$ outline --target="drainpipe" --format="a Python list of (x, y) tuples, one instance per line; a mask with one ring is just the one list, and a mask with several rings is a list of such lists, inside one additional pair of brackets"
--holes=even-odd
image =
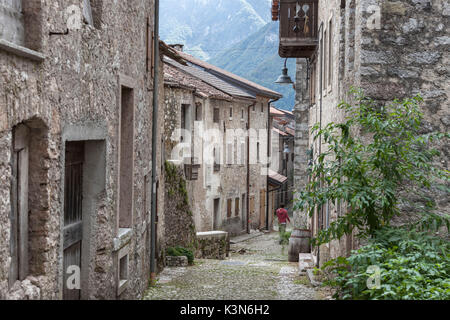
[(266, 197), (266, 230), (268, 231), (270, 230), (269, 221), (269, 175), (270, 163), (269, 158), (270, 160), (271, 134), (271, 129), (270, 112), (271, 104), (279, 100), (281, 98), (277, 98), (269, 101), (268, 106), (268, 125), (267, 132), (268, 130), (267, 143), (267, 166), (266, 187), (267, 192)]
[(157, 192), (156, 188), (157, 182), (157, 153), (158, 141), (157, 137), (158, 127), (158, 98), (159, 90), (158, 86), (160, 58), (159, 51), (159, 0), (155, 0), (154, 15), (154, 68), (153, 91), (153, 110), (152, 123), (153, 121), (152, 130), (152, 194), (151, 217), (151, 233), (150, 246), (151, 250), (150, 255), (150, 281), (153, 286), (156, 282), (156, 241), (157, 237), (156, 232), (156, 213), (157, 209), (156, 205), (157, 199)]
[[(320, 90), (320, 109), (319, 126), (319, 130), (323, 129), (322, 128), (322, 113), (323, 87), (322, 83), (323, 81), (323, 49), (322, 44), (325, 40), (323, 38), (323, 22), (322, 22), (319, 29), (320, 36), (321, 40), (319, 44), (320, 56), (320, 82), (319, 86)], [(320, 246), (318, 246), (317, 261), (317, 265), (315, 266), (319, 267), (320, 263)], [(319, 141), (319, 157), (321, 154), (322, 138), (320, 138)], [(319, 212), (318, 214), (318, 218), (317, 221), (319, 225)], [(320, 189), (322, 187), (321, 182), (319, 185)], [(322, 210), (322, 208), (319, 209)]]

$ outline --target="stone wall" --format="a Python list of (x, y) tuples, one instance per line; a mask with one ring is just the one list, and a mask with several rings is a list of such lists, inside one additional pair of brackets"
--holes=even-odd
[(224, 260), (228, 256), (229, 244), (229, 237), (227, 232), (219, 231), (213, 231), (209, 232), (203, 232), (197, 233), (197, 238), (198, 246), (194, 256), (198, 259), (215, 259)]
[[(361, 1), (350, 0), (346, 1), (319, 1), (319, 26), (323, 21), (322, 34), (329, 33), (330, 21), (333, 29), (331, 60), (328, 59), (329, 48), (327, 36), (327, 53), (318, 51), (316, 56), (310, 61), (312, 66), (316, 65), (315, 88), (315, 101), (301, 90), (306, 87), (304, 74), (305, 62), (299, 58), (297, 65), (297, 97), (295, 113), (298, 120), (296, 137), (298, 147), (304, 142), (303, 133), (307, 134), (303, 126), (306, 122), (302, 111), (309, 106), (309, 130), (314, 124), (321, 123), (323, 128), (329, 122), (342, 122), (345, 115), (336, 107), (343, 99), (352, 104), (352, 97), (348, 93), (352, 86), (363, 89), (366, 95), (382, 103), (386, 103), (396, 98), (400, 99), (420, 94), (425, 100), (422, 106), (425, 118), (423, 133), (438, 130), (444, 132), (448, 131), (449, 97), (449, 72), (448, 68), (449, 54), (449, 19), (450, 13), (448, 1), (410, 0), (389, 1), (375, 0), (367, 0)], [(357, 240), (353, 235), (320, 247), (320, 261), (346, 254), (358, 246)], [(304, 170), (305, 159), (297, 156), (296, 171), (296, 185), (300, 188), (305, 184), (308, 178)], [(448, 195), (438, 190), (433, 190), (439, 209), (443, 212), (449, 212)], [(324, 70), (322, 74), (322, 93), (320, 87), (321, 52), (325, 54), (327, 68), (332, 60), (331, 75)], [(324, 146), (309, 136), (309, 148), (313, 149), (315, 158)], [(448, 160), (448, 145), (442, 145), (441, 165), (446, 168)], [(330, 220), (335, 219), (338, 214), (337, 208), (331, 207)], [(400, 222), (409, 221), (412, 208), (403, 208), (409, 213)], [(317, 233), (317, 212), (312, 227), (313, 231)], [(326, 81), (331, 76), (332, 81)], [(301, 152), (297, 146), (297, 152)]]
[[(249, 152), (250, 162), (250, 179), (249, 208), (250, 212), (249, 219), (250, 229), (266, 229), (266, 209), (267, 185), (267, 171), (269, 162), (268, 155), (268, 131), (270, 113), (267, 99), (263, 97), (258, 97), (254, 107), (250, 107), (250, 122), (249, 124), (250, 132), (255, 134), (250, 134), (250, 148)], [(259, 143), (259, 161), (257, 161), (257, 143)], [(253, 206), (251, 204), (253, 198)]]
[[(92, 26), (82, 23), (80, 30), (70, 30), (68, 34), (48, 35), (52, 33), (63, 33), (67, 28), (68, 6), (73, 4), (82, 9), (82, 1), (45, 0), (39, 2), (39, 6), (30, 6), (32, 16), (39, 19), (39, 23), (25, 29), (28, 36), (39, 32), (27, 43), (40, 42), (28, 47), (40, 52), (31, 52), (24, 49), (15, 54), (0, 48), (0, 178), (0, 298), (27, 298), (62, 299), (63, 278), (62, 255), (62, 229), (64, 206), (64, 140), (71, 128), (77, 127), (79, 135), (69, 138), (76, 140), (103, 139), (105, 147), (104, 191), (96, 195), (96, 206), (92, 207), (88, 256), (89, 261), (88, 280), (81, 297), (92, 299), (119, 299), (139, 298), (147, 286), (148, 274), (149, 236), (148, 232), (149, 212), (146, 208), (150, 200), (144, 193), (152, 185), (148, 181), (151, 165), (151, 142), (152, 78), (146, 71), (146, 33), (147, 19), (153, 20), (153, 1), (134, 0), (125, 2), (95, 2), (103, 5), (99, 11), (94, 10), (96, 24)], [(30, 189), (30, 234), (34, 237), (30, 244), (33, 266), (30, 270), (30, 276), (10, 289), (8, 283), (10, 263), (10, 231), (11, 157), (12, 129), (20, 122), (38, 130), (30, 144), (41, 156), (35, 157), (32, 153), (30, 167), (37, 166), (37, 170), (31, 171), (33, 184)], [(129, 250), (128, 275), (128, 287), (121, 295), (117, 296), (118, 276), (118, 253), (114, 245), (118, 240), (117, 212), (119, 123), (120, 89), (121, 79), (130, 79), (134, 90), (134, 168), (132, 232), (128, 242), (124, 244)]]
[(194, 250), (196, 243), (196, 230), (193, 218), (193, 212), (190, 205), (186, 184), (183, 166), (177, 166), (168, 161), (165, 164), (165, 196), (164, 217), (166, 226), (164, 236), (164, 244), (166, 248), (179, 246), (193, 250)]

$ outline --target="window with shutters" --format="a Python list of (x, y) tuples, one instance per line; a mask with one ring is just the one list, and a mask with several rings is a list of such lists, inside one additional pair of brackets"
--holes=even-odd
[(214, 108), (213, 111), (213, 122), (215, 123), (219, 123), (220, 117), (220, 109), (218, 108)]
[(123, 86), (121, 88), (121, 101), (120, 112), (121, 116), (120, 121), (120, 162), (119, 173), (120, 177), (119, 184), (119, 210), (118, 214), (119, 218), (119, 228), (131, 228), (132, 224), (133, 200), (133, 191), (134, 153), (134, 89)]
[(240, 200), (239, 198), (235, 198), (235, 215), (237, 218), (240, 214)]
[(311, 103), (314, 104), (316, 103), (316, 96), (317, 78), (317, 62), (314, 62), (310, 68), (310, 74), (311, 72), (310, 79), (310, 91)]
[(322, 87), (325, 92), (324, 94), (326, 94), (326, 93), (328, 74), (327, 62), (328, 62), (327, 56), (328, 52), (328, 46), (327, 42), (328, 36), (328, 32), (329, 31), (325, 30), (324, 35), (322, 40), (323, 46), (322, 44), (323, 52), (323, 61), (322, 59), (323, 65), (323, 76)]
[(257, 152), (256, 150), (257, 154), (257, 163), (261, 162), (260, 161), (260, 144), (258, 141), (257, 146)]
[[(0, 38), (17, 46), (24, 47), (37, 51), (41, 49), (42, 35), (42, 27), (43, 23), (41, 5), (42, 7), (41, 0), (0, 0)], [(23, 51), (19, 48), (18, 50), (12, 52)], [(4, 48), (8, 47), (6, 44)]]
[[(51, 216), (48, 193), (48, 165), (43, 159), (48, 159), (48, 128), (43, 121), (37, 118), (33, 118), (12, 128), (11, 154), (10, 162), (11, 168), (11, 178), (1, 184), (10, 184), (10, 193), (11, 205), (9, 212), (10, 225), (9, 236), (4, 234), (10, 247), (8, 252), (10, 257), (8, 281), (11, 288), (16, 281), (20, 281), (31, 275), (38, 277), (47, 273), (50, 266), (44, 263), (49, 251), (52, 250), (52, 244), (46, 241), (48, 222), (51, 221)], [(41, 245), (33, 245), (37, 243)]]
[(333, 75), (333, 32), (332, 17), (329, 21), (328, 26), (328, 34), (329, 32), (328, 41), (328, 90), (331, 91), (332, 87), (332, 82), (333, 78), (332, 73)]
[(214, 147), (213, 150), (213, 159), (214, 157), (213, 171), (216, 172), (220, 171), (220, 149), (218, 147)]
[(240, 154), (240, 163), (241, 165), (245, 165), (246, 163), (246, 145), (245, 141), (241, 141)]
[(226, 157), (227, 161), (227, 165), (231, 165), (233, 162), (233, 144), (231, 143), (227, 143), (227, 150), (226, 150), (227, 152)]
[(146, 67), (147, 73), (150, 73), (150, 77), (154, 79), (154, 50), (155, 52), (154, 43), (154, 33), (151, 18), (147, 16), (146, 23)]
[(200, 103), (196, 103), (195, 116), (195, 121), (201, 121), (202, 119), (202, 104)]
[(232, 199), (228, 199), (227, 202), (227, 218), (231, 218), (232, 216)]

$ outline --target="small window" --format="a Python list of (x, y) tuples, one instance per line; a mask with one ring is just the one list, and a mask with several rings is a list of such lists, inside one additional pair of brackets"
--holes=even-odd
[(261, 103), (261, 113), (264, 113), (264, 103)]
[(220, 155), (219, 151), (215, 146), (213, 149), (213, 157), (214, 161), (213, 168), (214, 172), (216, 172), (220, 171)]
[(129, 248), (130, 247), (126, 246), (119, 251), (118, 256), (119, 263), (118, 264), (118, 272), (117, 274), (118, 278), (117, 291), (117, 295), (119, 296), (124, 292), (128, 285), (129, 275)]
[(255, 112), (256, 108), (255, 103), (252, 107), (252, 111)]
[(241, 160), (240, 164), (243, 165), (245, 164), (246, 156), (246, 144), (245, 142), (241, 142), (241, 151), (240, 158)]
[(231, 106), (229, 112), (231, 113), (229, 114), (230, 120), (233, 118), (233, 109)]
[(228, 199), (227, 202), (227, 218), (231, 218), (232, 216), (232, 199)]
[(213, 122), (215, 123), (219, 123), (220, 117), (220, 112), (219, 108), (214, 108), (213, 113)]
[(244, 109), (241, 109), (241, 120), (244, 120)]
[(239, 198), (235, 198), (235, 216), (238, 217), (240, 213), (240, 200)]
[(332, 23), (332, 19), (330, 19), (329, 24), (329, 28), (328, 26), (329, 31), (328, 46), (328, 85), (330, 88), (331, 90), (332, 83), (333, 77), (332, 79), (333, 69), (333, 34)]
[(197, 121), (201, 121), (202, 119), (202, 105), (201, 103), (197, 103), (196, 106), (195, 120)]
[(227, 164), (230, 165), (233, 163), (233, 145), (232, 143), (228, 143), (227, 146)]
[(257, 163), (261, 162), (260, 161), (260, 144), (258, 141), (257, 146)]
[(323, 47), (323, 70), (324, 75), (323, 76), (323, 90), (325, 90), (326, 92), (328, 74), (327, 63), (327, 56), (328, 52), (327, 47), (327, 39), (328, 34), (327, 29), (324, 33), (324, 38), (322, 39)]

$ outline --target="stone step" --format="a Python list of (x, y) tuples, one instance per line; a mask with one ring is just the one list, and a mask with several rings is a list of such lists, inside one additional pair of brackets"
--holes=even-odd
[(315, 260), (312, 254), (310, 253), (299, 253), (299, 264), (298, 271), (300, 275), (305, 275), (307, 270), (310, 269), (314, 268), (315, 264)]

